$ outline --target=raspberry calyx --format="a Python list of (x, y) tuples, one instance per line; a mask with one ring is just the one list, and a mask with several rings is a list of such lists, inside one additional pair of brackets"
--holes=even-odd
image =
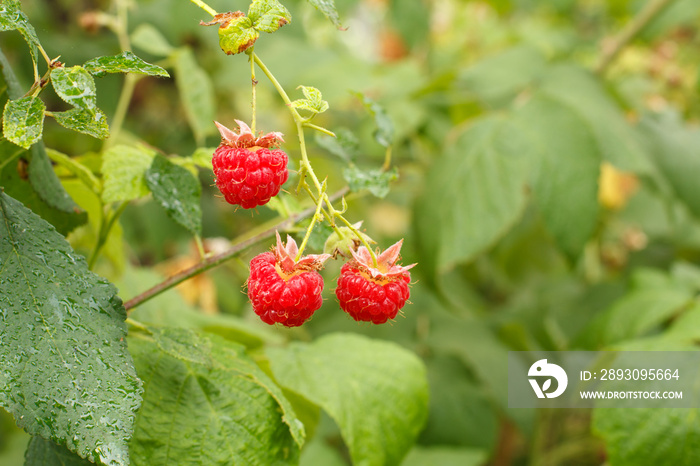
[(342, 266), (336, 290), (336, 295), (340, 303), (340, 307), (356, 321), (364, 321), (380, 324), (395, 318), (410, 296), (410, 273), (407, 271), (417, 264), (405, 266), (397, 265), (403, 240), (402, 239), (377, 256), (376, 266), (368, 249), (362, 245), (356, 252), (352, 251), (353, 259)]
[(300, 326), (312, 316), (322, 305), (323, 279), (318, 272), (330, 255), (324, 254), (303, 256), (297, 260), (298, 248), (296, 243), (289, 235), (285, 246), (277, 232), (277, 243), (273, 252), (265, 252), (254, 257), (250, 263), (250, 275), (247, 281), (248, 295), (255, 312), (265, 323), (272, 324), (279, 323), (288, 327)]
[(227, 202), (248, 209), (263, 205), (279, 193), (281, 186), (288, 180), (288, 158), (286, 152), (274, 148), (283, 142), (282, 133), (272, 132), (256, 137), (248, 125), (240, 120), (235, 120), (239, 127), (238, 133), (215, 121), (222, 138), (221, 143), (214, 153), (212, 163), (216, 184)]

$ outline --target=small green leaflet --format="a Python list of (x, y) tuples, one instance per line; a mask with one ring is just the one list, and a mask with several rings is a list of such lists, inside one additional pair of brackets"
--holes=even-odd
[(251, 4), (248, 11), (248, 16), (252, 22), (252, 27), (258, 31), (262, 32), (271, 33), (276, 31), (282, 26), (291, 22), (291, 14), (278, 0), (254, 0)]
[(381, 145), (388, 148), (392, 144), (394, 135), (394, 127), (391, 120), (382, 106), (372, 99), (359, 92), (355, 93), (355, 94), (362, 102), (366, 108), (374, 118), (376, 129), (374, 133), (375, 140)]
[(40, 44), (38, 37), (34, 28), (30, 23), (25, 13), (21, 11), (21, 6), (19, 1), (13, 0), (3, 0), (0, 4), (0, 31), (5, 31), (16, 30), (20, 32), (28, 44), (33, 61), (36, 65), (38, 56), (38, 48)]
[(3, 134), (10, 141), (26, 149), (27, 149), (42, 138), (45, 105), (38, 97), (28, 96), (15, 100), (8, 100), (5, 106), (3, 114)]
[(171, 218), (195, 235), (201, 235), (202, 229), (202, 214), (200, 204), (201, 186), (198, 180), (185, 168), (172, 163), (162, 155), (156, 155), (150, 167), (145, 174), (146, 183), (155, 198), (166, 211)]
[(325, 112), (329, 107), (328, 102), (322, 99), (322, 92), (313, 87), (303, 86), (298, 86), (300, 87), (306, 99), (299, 99), (291, 102), (291, 106), (297, 109), (309, 111), (316, 114)]
[(95, 58), (83, 64), (83, 68), (95, 76), (101, 77), (108, 73), (133, 73), (151, 76), (169, 77), (168, 71), (160, 67), (146, 62), (134, 54), (130, 51), (125, 51), (120, 54), (115, 56), (107, 56)]
[(141, 382), (136, 376), (132, 359), (126, 347), (125, 311), (116, 289), (110, 282), (88, 270), (86, 262), (51, 225), (14, 199), (0, 191), (0, 340), (0, 405), (13, 415), (18, 425), (29, 433), (62, 444), (82, 457), (111, 466), (128, 465), (128, 443), (136, 412), (141, 402)]
[(176, 83), (182, 104), (189, 124), (199, 145), (203, 145), (204, 140), (207, 135), (212, 134), (216, 131), (215, 127), (212, 123), (215, 118), (216, 111), (214, 88), (209, 76), (199, 65), (191, 48), (183, 48), (177, 50), (173, 57), (174, 61)]
[(70, 110), (62, 112), (54, 112), (51, 114), (58, 123), (65, 128), (92, 136), (99, 139), (106, 139), (109, 135), (109, 128), (106, 115), (96, 107), (92, 109), (80, 108), (74, 108)]
[[(246, 16), (236, 16), (229, 19), (225, 27), (218, 29), (219, 40), (219, 44), (222, 50), (229, 55), (241, 53), (253, 45), (259, 36), (259, 32), (254, 28), (251, 19)], [(215, 21), (210, 24), (215, 24)], [(208, 25), (211, 23), (205, 23)]]
[(318, 10), (322, 13), (333, 23), (335, 27), (342, 30), (344, 29), (340, 21), (338, 12), (336, 8), (334, 0), (308, 0), (310, 4), (314, 6)]
[(55, 68), (51, 71), (51, 82), (54, 89), (58, 96), (66, 102), (75, 107), (94, 111), (96, 107), (96, 86), (93, 78), (82, 66), (75, 66), (68, 68), (63, 67)]
[(355, 165), (351, 165), (343, 170), (343, 176), (349, 184), (350, 190), (354, 192), (360, 191), (367, 188), (375, 197), (383, 198), (389, 193), (390, 187), (390, 183), (398, 178), (398, 171), (396, 167), (388, 171), (380, 169), (362, 170)]

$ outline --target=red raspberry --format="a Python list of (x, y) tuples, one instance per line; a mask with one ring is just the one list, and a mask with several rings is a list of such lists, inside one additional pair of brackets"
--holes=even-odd
[(336, 295), (340, 302), (340, 307), (357, 321), (366, 321), (378, 324), (384, 323), (390, 319), (394, 319), (409, 297), (410, 274), (408, 270), (417, 264), (406, 266), (394, 265), (398, 259), (403, 239), (389, 248), (377, 257), (377, 265), (374, 266), (372, 258), (368, 250), (363, 246), (358, 249), (357, 253), (352, 251), (354, 259), (343, 265), (336, 290)]
[(259, 254), (250, 261), (251, 270), (247, 283), (249, 297), (255, 312), (265, 323), (272, 324), (279, 323), (288, 327), (301, 326), (322, 304), (323, 279), (317, 271), (330, 256), (327, 254), (302, 256), (298, 261), (294, 259), (299, 251), (292, 237), (288, 237), (286, 247), (282, 242), (278, 233), (276, 251)]
[(228, 203), (240, 206), (247, 209), (266, 204), (271, 198), (279, 193), (280, 187), (288, 180), (288, 157), (284, 151), (271, 148), (283, 141), (281, 133), (272, 132), (257, 138), (253, 134), (250, 128), (243, 121), (235, 120), (238, 124), (240, 129), (238, 134), (215, 121), (223, 140), (213, 155), (212, 164), (217, 186)]

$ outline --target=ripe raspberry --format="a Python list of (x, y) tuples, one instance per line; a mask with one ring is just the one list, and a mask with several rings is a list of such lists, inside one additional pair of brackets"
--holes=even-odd
[(247, 209), (266, 204), (271, 198), (279, 193), (280, 187), (288, 180), (288, 157), (284, 151), (277, 149), (270, 149), (283, 141), (281, 133), (273, 132), (257, 138), (243, 121), (235, 120), (240, 128), (238, 134), (215, 121), (222, 137), (222, 142), (214, 153), (212, 161), (213, 169), (216, 179), (216, 184), (228, 203), (240, 206)]
[(406, 266), (394, 265), (398, 259), (403, 239), (389, 248), (377, 257), (377, 264), (375, 268), (370, 254), (366, 247), (360, 247), (357, 252), (352, 251), (354, 259), (343, 265), (336, 290), (336, 295), (340, 302), (341, 308), (357, 321), (366, 321), (380, 324), (394, 318), (409, 298), (410, 274), (408, 270), (417, 264)]
[(278, 233), (275, 252), (262, 253), (253, 258), (250, 263), (250, 275), (247, 282), (248, 295), (255, 312), (265, 323), (272, 324), (279, 323), (288, 327), (301, 326), (322, 304), (323, 279), (317, 271), (331, 255), (325, 254), (304, 256), (295, 262), (298, 249), (294, 240), (289, 236), (285, 247), (282, 242)]

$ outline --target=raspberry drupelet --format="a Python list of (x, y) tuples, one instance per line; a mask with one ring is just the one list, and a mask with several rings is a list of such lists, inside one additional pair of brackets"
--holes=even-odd
[(235, 120), (239, 127), (238, 134), (215, 121), (222, 137), (221, 143), (214, 153), (212, 160), (212, 164), (217, 186), (228, 203), (248, 209), (266, 204), (273, 197), (279, 193), (281, 186), (288, 180), (288, 158), (286, 152), (274, 148), (283, 141), (281, 133), (273, 132), (257, 138), (243, 121)]
[(404, 306), (410, 295), (409, 287), (411, 278), (408, 270), (416, 265), (402, 266), (396, 265), (402, 244), (401, 240), (377, 256), (377, 264), (375, 268), (370, 254), (366, 247), (360, 246), (357, 252), (352, 252), (353, 256), (352, 260), (343, 265), (335, 293), (340, 303), (340, 307), (356, 321), (364, 321), (381, 324), (395, 318), (400, 309)]
[(326, 254), (302, 256), (299, 260), (295, 260), (298, 250), (296, 242), (288, 236), (286, 247), (282, 242), (278, 233), (275, 251), (259, 254), (250, 261), (250, 275), (247, 282), (248, 295), (255, 312), (265, 323), (272, 324), (279, 323), (288, 327), (300, 326), (312, 316), (322, 305), (323, 280), (318, 271), (330, 256)]

